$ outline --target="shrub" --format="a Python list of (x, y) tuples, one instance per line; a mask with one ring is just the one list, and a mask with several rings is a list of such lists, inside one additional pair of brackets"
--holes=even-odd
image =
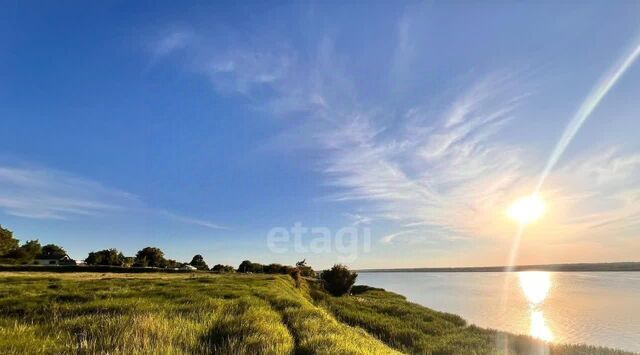
[(303, 259), (303, 260), (296, 263), (296, 267), (300, 272), (301, 276), (308, 277), (316, 278), (317, 276), (316, 272), (309, 266), (306, 265), (306, 259)]
[(281, 273), (282, 269), (283, 269), (283, 265), (274, 263), (266, 265), (265, 265), (263, 269), (265, 273), (270, 274), (277, 274)]
[(299, 269), (297, 268), (295, 268), (291, 270), (289, 274), (295, 282), (296, 287), (298, 288), (300, 287), (301, 273)]
[(349, 293), (357, 277), (357, 273), (351, 271), (345, 266), (340, 264), (336, 264), (329, 270), (325, 270), (321, 275), (321, 279), (323, 280), (325, 289), (334, 296), (340, 296)]
[(316, 278), (317, 276), (316, 272), (309, 266), (304, 266), (302, 267), (298, 267), (302, 276)]

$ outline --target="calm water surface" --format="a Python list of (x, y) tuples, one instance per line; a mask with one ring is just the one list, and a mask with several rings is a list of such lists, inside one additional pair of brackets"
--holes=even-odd
[(360, 273), (357, 283), (386, 289), (406, 296), (409, 300), (433, 309), (457, 314), (477, 325), (522, 334), (526, 334), (549, 341), (568, 343), (581, 343), (613, 347), (640, 353), (640, 272), (572, 272), (456, 273), (384, 272), (380, 273)]

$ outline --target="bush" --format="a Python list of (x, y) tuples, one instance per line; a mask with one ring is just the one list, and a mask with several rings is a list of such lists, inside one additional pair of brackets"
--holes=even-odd
[(316, 272), (309, 266), (306, 265), (306, 259), (303, 259), (303, 260), (296, 263), (296, 268), (300, 271), (300, 275), (304, 277), (309, 277), (316, 278), (317, 276)]
[(344, 265), (336, 264), (330, 270), (326, 270), (320, 275), (324, 283), (324, 288), (330, 293), (335, 296), (340, 296), (349, 293), (357, 277), (357, 273), (351, 271)]
[(271, 274), (282, 274), (286, 275), (290, 273), (294, 268), (290, 266), (278, 264), (276, 263), (271, 263), (273, 264), (265, 265), (263, 269), (264, 273)]
[(302, 276), (307, 277), (316, 278), (317, 276), (316, 272), (309, 266), (305, 266), (301, 267), (298, 267)]
[(299, 288), (300, 286), (301, 274), (300, 269), (296, 268), (295, 268), (291, 270), (289, 274), (295, 282), (296, 287)]

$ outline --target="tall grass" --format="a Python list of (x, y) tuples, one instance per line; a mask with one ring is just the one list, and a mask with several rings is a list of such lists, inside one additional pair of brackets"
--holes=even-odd
[(345, 354), (396, 353), (392, 349), (365, 332), (338, 322), (325, 310), (314, 305), (303, 288), (298, 290), (290, 276), (229, 276), (219, 276), (208, 274), (147, 274), (143, 275), (111, 274), (90, 274), (0, 273), (0, 354), (93, 354), (98, 353), (121, 354), (182, 354), (186, 353), (233, 354), (306, 354), (310, 353)]
[(392, 354), (401, 352), (416, 354), (452, 354), (537, 353), (541, 349), (554, 354), (623, 354), (613, 350), (581, 346), (548, 346), (529, 338), (469, 326), (458, 316), (434, 311), (408, 302), (401, 296), (381, 290), (356, 287), (354, 296), (336, 298), (324, 293), (314, 284), (301, 279), (298, 285), (287, 275), (217, 275), (204, 273), (182, 274), (46, 273), (4, 272), (0, 274), (0, 354), (310, 354)]

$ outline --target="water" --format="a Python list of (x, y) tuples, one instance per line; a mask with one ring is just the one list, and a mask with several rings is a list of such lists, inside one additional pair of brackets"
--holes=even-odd
[(382, 288), (404, 295), (411, 301), (436, 310), (457, 314), (473, 324), (520, 334), (525, 334), (549, 341), (567, 343), (579, 343), (612, 347), (640, 353), (640, 272), (524, 272), (502, 273), (483, 272), (459, 273), (385, 272), (381, 273), (359, 273), (357, 283)]

